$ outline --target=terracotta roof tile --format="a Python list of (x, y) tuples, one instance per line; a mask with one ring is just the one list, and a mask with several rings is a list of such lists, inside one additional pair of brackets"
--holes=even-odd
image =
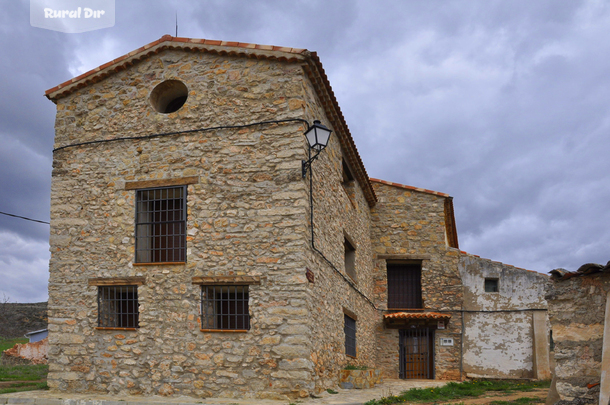
[(610, 261), (609, 261), (605, 266), (600, 264), (592, 263), (587, 263), (579, 267), (578, 271), (571, 272), (561, 268), (551, 270), (550, 273), (553, 280), (561, 281), (569, 279), (574, 277), (578, 277), (587, 276), (599, 273), (610, 273)]
[(395, 313), (385, 314), (383, 316), (384, 319), (450, 319), (452, 314), (447, 314), (432, 312), (414, 312), (416, 313), (408, 312), (399, 312)]
[(421, 192), (435, 195), (443, 197), (451, 197), (447, 194), (431, 190), (420, 188), (415, 187), (402, 184), (383, 180), (374, 178), (370, 178), (370, 181), (379, 183), (387, 185), (401, 188), (409, 190)]
[[(108, 72), (103, 72), (107, 67), (111, 71), (116, 71), (123, 67), (110, 68), (122, 62), (129, 63), (125, 60), (130, 58), (139, 59), (146, 56), (145, 52), (160, 45), (166, 43), (168, 47), (173, 43), (179, 47), (185, 47), (182, 44), (188, 43), (213, 46), (222, 46), (228, 48), (235, 48), (236, 54), (239, 53), (238, 49), (252, 49), (282, 53), (302, 54), (307, 53), (305, 49), (274, 46), (245, 43), (241, 43), (233, 41), (226, 41), (203, 39), (198, 39), (179, 37), (173, 37), (169, 35), (164, 35), (163, 37), (117, 58), (67, 81), (46, 91), (44, 95), (53, 100), (65, 96), (78, 87), (70, 88), (59, 94), (53, 94), (58, 90), (81, 81), (86, 80), (88, 85), (88, 78), (91, 76), (101, 74), (105, 76)], [(278, 54), (277, 58), (288, 59)], [(273, 57), (266, 54), (264, 57)], [(165, 49), (165, 45), (162, 45), (162, 49)], [(216, 51), (219, 52), (228, 52), (226, 51)], [(153, 50), (155, 52), (161, 49)]]

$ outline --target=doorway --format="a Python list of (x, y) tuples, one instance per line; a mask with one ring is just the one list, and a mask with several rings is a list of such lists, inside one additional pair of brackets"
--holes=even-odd
[(434, 379), (434, 329), (428, 328), (414, 328), (412, 329), (403, 329), (399, 330), (399, 347), (400, 353), (399, 357), (400, 363), (400, 379)]

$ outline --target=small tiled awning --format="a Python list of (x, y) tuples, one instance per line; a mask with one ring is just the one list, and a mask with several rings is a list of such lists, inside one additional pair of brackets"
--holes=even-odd
[(451, 318), (451, 314), (431, 312), (397, 312), (383, 315), (384, 322), (387, 327), (395, 327), (415, 325), (422, 326), (431, 326), (436, 325), (440, 322), (444, 322), (445, 325)]

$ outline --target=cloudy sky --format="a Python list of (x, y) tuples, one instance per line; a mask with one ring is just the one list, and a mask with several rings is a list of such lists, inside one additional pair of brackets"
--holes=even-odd
[[(116, 0), (115, 27), (77, 34), (60, 33), (30, 26), (30, 0), (0, 0), (0, 196), (0, 211), (48, 221), (55, 105), (42, 96), (45, 90), (165, 35), (175, 33), (174, 14), (178, 13), (180, 36), (304, 48), (318, 52), (370, 176), (447, 193), (453, 196), (461, 250), (488, 258), (545, 273), (560, 266), (573, 271), (586, 262), (606, 263), (610, 258), (610, 7), (609, 1), (545, 0), (446, 0)], [(47, 300), (49, 226), (0, 215), (0, 294), (17, 303)]]

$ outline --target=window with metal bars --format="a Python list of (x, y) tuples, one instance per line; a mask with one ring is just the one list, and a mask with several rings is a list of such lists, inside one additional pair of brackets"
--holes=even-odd
[(136, 190), (136, 222), (135, 227), (136, 249), (135, 263), (186, 262), (186, 186), (160, 188)]
[(356, 346), (356, 321), (349, 316), (344, 313), (344, 323), (345, 345), (345, 354), (353, 357), (356, 357), (357, 353)]
[(234, 286), (236, 285), (224, 286), (220, 285), (208, 286), (203, 285), (201, 288), (201, 329), (206, 330), (250, 330), (249, 299), (249, 295), (248, 286)]
[(496, 278), (486, 278), (484, 281), (484, 288), (485, 292), (498, 292), (499, 290), (498, 283), (498, 279)]
[(119, 328), (139, 328), (139, 311), (137, 286), (133, 285), (127, 285), (123, 286), (98, 286), (98, 327)]
[(388, 304), (388, 309), (416, 309), (423, 308), (421, 284), (421, 264), (394, 264), (388, 263), (387, 268)]

